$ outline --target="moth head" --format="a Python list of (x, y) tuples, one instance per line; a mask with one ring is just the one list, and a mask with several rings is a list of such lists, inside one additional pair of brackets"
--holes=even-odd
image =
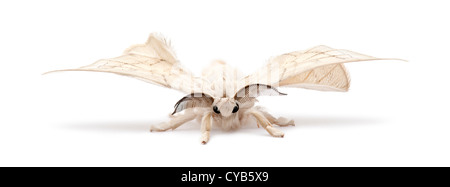
[(179, 112), (189, 108), (207, 108), (209, 107), (212, 111), (214, 116), (218, 116), (227, 117), (237, 114), (240, 109), (240, 105), (242, 105), (243, 109), (248, 108), (250, 102), (250, 106), (252, 106), (256, 99), (256, 97), (266, 95), (266, 96), (285, 95), (287, 94), (281, 93), (275, 88), (269, 85), (259, 84), (251, 84), (242, 88), (236, 93), (234, 97), (230, 98), (226, 97), (213, 97), (207, 94), (203, 93), (192, 93), (187, 95), (181, 99), (176, 103), (174, 107), (175, 109), (172, 115)]
[(224, 117), (228, 117), (232, 115), (237, 113), (239, 110), (239, 106), (238, 102), (233, 99), (235, 98), (216, 98), (213, 103), (211, 108), (215, 114), (216, 115), (220, 115)]
[(193, 93), (188, 95), (187, 95), (181, 99), (176, 103), (174, 107), (175, 109), (172, 115), (182, 111), (189, 108), (198, 108), (196, 107), (205, 108), (210, 108), (213, 114), (213, 115), (227, 117), (231, 116), (239, 111), (239, 102), (232, 98), (215, 98), (207, 94), (203, 93)]

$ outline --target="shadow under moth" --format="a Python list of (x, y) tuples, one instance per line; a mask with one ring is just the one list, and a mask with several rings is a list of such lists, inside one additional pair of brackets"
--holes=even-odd
[(282, 117), (276, 118), (270, 114), (263, 108), (255, 105), (258, 96), (276, 96), (287, 95), (278, 91), (277, 87), (290, 87), (303, 88), (324, 91), (348, 91), (350, 80), (344, 63), (361, 61), (382, 60), (399, 60), (397, 59), (377, 58), (347, 50), (335, 49), (321, 45), (306, 50), (287, 53), (270, 59), (267, 64), (254, 73), (246, 76), (234, 68), (221, 61), (215, 61), (203, 70), (200, 76), (196, 76), (179, 63), (169, 43), (162, 37), (156, 34), (151, 34), (145, 44), (131, 46), (120, 56), (113, 58), (99, 60), (92, 64), (75, 69), (56, 70), (47, 73), (63, 71), (88, 71), (113, 73), (139, 79), (154, 84), (180, 91), (187, 94), (177, 102), (168, 122), (164, 122), (150, 127), (150, 131), (164, 131), (176, 128), (189, 121), (196, 119), (201, 123), (201, 143), (205, 144), (209, 141), (211, 128), (214, 125), (226, 130), (237, 128), (244, 124), (256, 122), (257, 126), (262, 126), (272, 137), (283, 137), (284, 133), (273, 126), (285, 126), (294, 125), (294, 121)]

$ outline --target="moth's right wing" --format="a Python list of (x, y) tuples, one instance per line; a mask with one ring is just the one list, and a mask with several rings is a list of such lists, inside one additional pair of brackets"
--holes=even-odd
[(117, 74), (131, 77), (142, 80), (146, 82), (181, 91), (185, 93), (201, 92), (205, 92), (202, 88), (204, 84), (208, 84), (203, 79), (196, 77), (189, 71), (181, 66), (181, 65), (177, 60), (174, 52), (164, 38), (153, 34), (151, 34), (145, 44), (135, 45), (125, 50), (122, 56), (108, 59), (101, 59), (92, 64), (74, 69), (68, 69), (52, 71), (47, 73), (63, 71), (88, 71), (114, 73)]
[(347, 91), (349, 87), (350, 79), (343, 63), (363, 61), (380, 60), (401, 60), (399, 59), (378, 58), (351, 51), (342, 49), (336, 49), (321, 45), (302, 51), (297, 51), (281, 55), (271, 59), (268, 64), (258, 71), (244, 78), (240, 83), (241, 87), (247, 85), (256, 83), (270, 85), (275, 87), (279, 87), (283, 86), (288, 87), (294, 87), (326, 91)]

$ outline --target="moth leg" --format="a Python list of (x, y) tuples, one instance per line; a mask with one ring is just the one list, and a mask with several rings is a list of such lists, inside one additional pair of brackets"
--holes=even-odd
[(257, 110), (251, 110), (250, 113), (256, 120), (258, 124), (262, 126), (271, 136), (276, 137), (284, 137), (284, 133), (281, 131), (273, 127), (269, 120), (259, 111)]
[(275, 124), (281, 127), (290, 126), (295, 126), (295, 124), (293, 120), (289, 120), (289, 119), (282, 117), (277, 118), (274, 122), (274, 124)]
[(263, 114), (266, 119), (268, 119), (271, 124), (275, 124), (281, 127), (290, 126), (290, 125), (295, 126), (295, 124), (293, 120), (290, 120), (286, 118), (282, 117), (276, 118), (262, 108), (257, 106), (256, 109), (257, 110)]
[(201, 142), (202, 144), (206, 144), (209, 140), (211, 127), (211, 112), (206, 112), (203, 117), (201, 123)]
[(172, 115), (170, 116), (171, 118), (169, 122), (164, 122), (157, 125), (152, 125), (150, 128), (150, 132), (156, 131), (159, 132), (165, 131), (170, 129), (173, 130), (177, 128), (185, 123), (195, 119), (195, 118), (197, 114), (192, 111), (194, 110), (184, 110), (186, 111), (182, 114)]

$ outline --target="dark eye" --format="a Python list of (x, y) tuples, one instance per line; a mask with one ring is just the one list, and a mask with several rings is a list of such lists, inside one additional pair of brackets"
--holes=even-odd
[(237, 103), (236, 105), (233, 109), (232, 113), (236, 113), (239, 109), (239, 105)]
[(218, 114), (220, 114), (220, 112), (217, 106), (213, 106), (213, 111)]

